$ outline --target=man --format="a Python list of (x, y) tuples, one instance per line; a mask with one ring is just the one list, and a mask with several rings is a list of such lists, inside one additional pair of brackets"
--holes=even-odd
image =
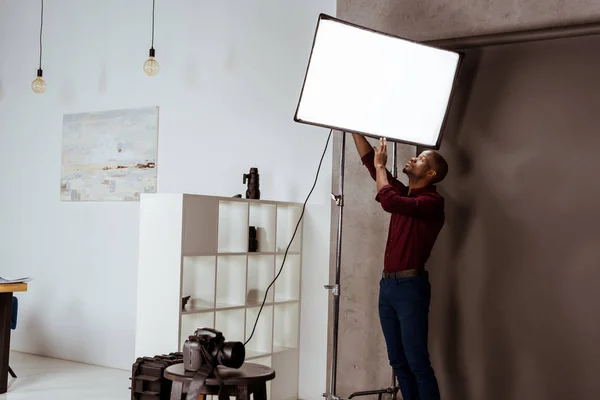
[(431, 290), (428, 273), (423, 269), (445, 220), (443, 197), (437, 193), (435, 184), (441, 182), (447, 174), (448, 166), (443, 157), (435, 151), (424, 151), (417, 157), (413, 158), (404, 166), (403, 171), (408, 177), (409, 183), (408, 187), (393, 177), (386, 168), (387, 150), (385, 139), (381, 139), (379, 148), (373, 148), (362, 135), (353, 134), (357, 149), (363, 163), (376, 183), (377, 191), (376, 199), (385, 211), (391, 213), (391, 217), (384, 259), (384, 268), (380, 282), (379, 303), (379, 316), (387, 347), (389, 361), (396, 375), (404, 400), (440, 400), (438, 384), (430, 360), (428, 348), (428, 316), (430, 304)]

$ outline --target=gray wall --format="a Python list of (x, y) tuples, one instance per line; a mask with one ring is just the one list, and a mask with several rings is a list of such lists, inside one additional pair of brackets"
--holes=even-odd
[[(600, 368), (600, 324), (594, 311), (595, 294), (600, 292), (600, 237), (597, 231), (600, 197), (597, 181), (599, 166), (593, 159), (600, 147), (596, 116), (600, 98), (600, 84), (596, 79), (600, 58), (592, 49), (600, 47), (600, 38), (585, 38), (492, 48), (469, 55), (465, 71), (475, 78), (463, 80), (441, 151), (451, 164), (450, 174), (440, 189), (447, 200), (447, 222), (429, 263), (433, 288), (430, 337), (432, 358), (445, 399), (594, 399), (600, 391), (600, 381), (593, 376)], [(374, 201), (375, 185), (358, 159), (350, 136), (347, 143), (338, 382), (338, 395), (389, 385), (391, 376), (377, 314), (377, 292), (389, 217)], [(453, 2), (338, 0), (338, 17), (413, 39), (422, 40), (522, 29), (600, 19), (600, 2), (577, 1), (565, 2), (540, 1), (515, 8), (499, 1), (475, 3)], [(340, 133), (335, 134), (333, 192), (337, 192)], [(337, 208), (333, 205), (331, 270), (333, 275)], [(410, 146), (400, 146), (400, 164), (416, 150)]]

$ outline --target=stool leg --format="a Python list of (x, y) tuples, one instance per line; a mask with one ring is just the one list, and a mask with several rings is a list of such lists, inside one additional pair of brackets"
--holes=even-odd
[(266, 382), (264, 382), (259, 384), (254, 387), (253, 395), (253, 399), (256, 400), (267, 400), (267, 397)]
[[(249, 392), (248, 387), (247, 385), (241, 385), (236, 387), (236, 400), (250, 400), (250, 396)], [(256, 396), (255, 399), (256, 400)]]
[(175, 381), (172, 384), (172, 388), (171, 393), (170, 400), (182, 400), (183, 398), (183, 382)]

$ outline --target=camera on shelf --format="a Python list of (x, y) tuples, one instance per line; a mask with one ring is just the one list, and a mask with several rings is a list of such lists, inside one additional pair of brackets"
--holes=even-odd
[(222, 365), (227, 367), (236, 369), (241, 367), (245, 360), (245, 348), (243, 343), (231, 341), (227, 342), (221, 332), (210, 328), (198, 328), (185, 342), (183, 348), (183, 359), (185, 371), (199, 371), (202, 366), (206, 364), (213, 366)]

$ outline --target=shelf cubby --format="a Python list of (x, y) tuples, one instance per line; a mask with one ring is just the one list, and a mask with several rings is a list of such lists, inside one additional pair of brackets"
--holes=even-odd
[[(264, 299), (267, 289), (274, 277), (274, 255), (268, 255), (248, 254), (248, 262), (246, 296), (246, 305), (251, 306), (256, 305), (260, 305)], [(274, 294), (274, 288), (272, 287), (268, 292), (266, 302), (271, 303), (273, 302)]]
[(239, 253), (248, 252), (248, 221), (249, 207), (248, 203), (236, 201), (219, 201), (218, 220), (218, 253)]
[(216, 312), (215, 324), (215, 328), (223, 333), (226, 341), (237, 341), (244, 342), (245, 332), (245, 309), (235, 309), (233, 310), (224, 310)]
[[(272, 356), (270, 355), (268, 356), (264, 356), (252, 358), (251, 359), (253, 363), (263, 365), (270, 367), (272, 366)], [(245, 358), (248, 359), (248, 357)]]
[[(277, 205), (277, 227), (276, 250), (277, 253), (284, 253), (289, 245), (289, 252), (296, 253), (300, 251), (302, 243), (302, 224), (298, 224), (302, 211), (302, 206), (284, 205)], [(294, 238), (293, 242), (290, 244), (293, 236)], [(296, 232), (295, 237), (294, 232)], [(298, 226), (296, 231), (297, 224)]]
[(273, 344), (273, 352), (280, 351), (287, 349), (293, 349), (298, 347), (299, 332), (298, 328), (299, 320), (299, 302), (288, 302), (290, 303), (276, 304), (274, 306), (274, 321)]
[(214, 308), (215, 302), (216, 256), (188, 256), (183, 258), (183, 267), (182, 297), (191, 296), (187, 303), (184, 312), (191, 312), (205, 310)]
[(218, 228), (218, 200), (210, 197), (201, 196), (183, 195), (183, 212), (184, 216), (182, 225), (182, 252), (184, 256), (203, 255), (214, 254), (217, 250), (218, 237), (214, 233)]
[(247, 256), (243, 256), (237, 255), (233, 256), (227, 255), (221, 255), (217, 257), (216, 299), (216, 308), (227, 308), (245, 305), (246, 281), (246, 268)]
[(195, 330), (199, 328), (214, 328), (215, 324), (215, 313), (212, 311), (208, 311), (202, 312), (181, 315), (180, 343), (179, 348), (181, 352), (184, 342), (189, 336), (194, 334)]
[(249, 226), (253, 226), (257, 229), (258, 252), (275, 252), (277, 212), (277, 206), (273, 204), (269, 204), (251, 203), (249, 206)]
[[(245, 346), (251, 357), (258, 355), (267, 355), (272, 352), (273, 342), (273, 306), (267, 306), (265, 305), (262, 310), (255, 329), (254, 334), (251, 339)], [(246, 340), (250, 338), (260, 307), (247, 308), (246, 323)]]
[(296, 254), (288, 254), (287, 256), (281, 255), (276, 255), (275, 274), (279, 271), (283, 263), (283, 268), (279, 276), (274, 285), (275, 290), (274, 297), (276, 302), (280, 302), (292, 300), (298, 300), (300, 295), (300, 266), (301, 256)]

